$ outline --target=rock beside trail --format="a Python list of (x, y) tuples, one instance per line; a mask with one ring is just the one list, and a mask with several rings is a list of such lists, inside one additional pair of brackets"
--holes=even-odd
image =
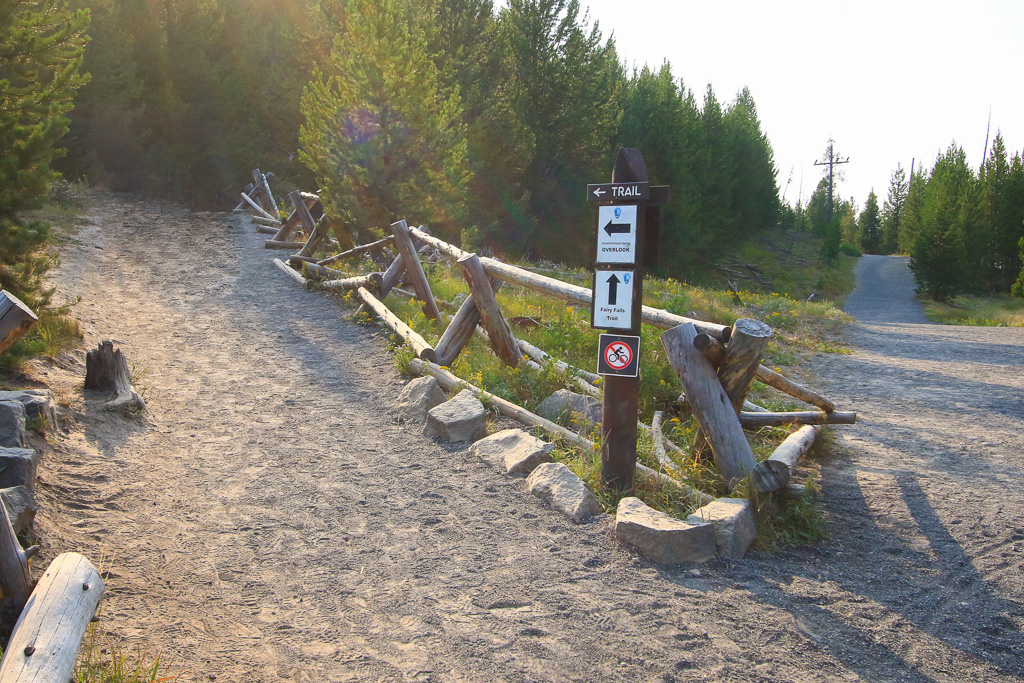
[(48, 388), (43, 390), (30, 390), (0, 391), (0, 402), (18, 401), (25, 407), (25, 418), (37, 420), (44, 425), (48, 425), (50, 429), (55, 429), (57, 421), (56, 410), (53, 394)]
[(715, 534), (711, 524), (695, 524), (677, 519), (649, 507), (638, 498), (626, 496), (618, 505), (614, 526), (616, 539), (632, 546), (644, 557), (658, 563), (703, 562), (715, 556), (716, 548)]
[(20, 486), (26, 486), (30, 491), (35, 491), (35, 482), (36, 472), (39, 460), (39, 455), (34, 449), (26, 448), (0, 448), (0, 488)]
[(465, 389), (452, 399), (433, 408), (428, 411), (424, 432), (425, 435), (447, 441), (476, 441), (486, 436), (486, 412), (481, 402), (469, 390)]
[(741, 559), (756, 537), (756, 526), (752, 506), (749, 500), (736, 498), (719, 498), (700, 508), (686, 519), (693, 524), (710, 524), (713, 529), (717, 554), (724, 559)]
[(476, 442), (470, 452), (491, 465), (503, 467), (508, 474), (529, 474), (540, 464), (551, 461), (550, 453), (554, 448), (554, 444), (548, 443), (520, 429), (507, 429), (491, 435)]
[(404, 419), (417, 423), (422, 424), (426, 421), (428, 412), (433, 408), (445, 402), (447, 395), (434, 377), (419, 377), (411, 381), (403, 387), (394, 404), (394, 408)]
[(35, 516), (38, 511), (38, 505), (32, 492), (24, 485), (0, 489), (0, 498), (7, 511), (10, 521), (15, 533), (33, 537), (32, 530)]
[(560, 389), (549, 396), (537, 407), (536, 412), (540, 416), (583, 434), (589, 433), (595, 426), (601, 423), (603, 406), (599, 399), (582, 395), (565, 389)]
[(532, 494), (550, 503), (551, 507), (561, 512), (575, 522), (581, 522), (584, 518), (601, 513), (601, 505), (594, 495), (576, 475), (564, 463), (542, 463), (535, 468), (527, 480), (527, 486)]
[(25, 445), (26, 427), (26, 413), (24, 405), (20, 401), (14, 400), (0, 401), (0, 447), (11, 448), (19, 448)]

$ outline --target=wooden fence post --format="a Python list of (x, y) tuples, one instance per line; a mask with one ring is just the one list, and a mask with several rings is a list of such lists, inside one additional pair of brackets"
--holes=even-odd
[(11, 523), (5, 505), (0, 501), (0, 555), (0, 604), (2, 608), (0, 615), (3, 619), (2, 630), (6, 633), (23, 609), (31, 594), (33, 583), (29, 568), (28, 555), (21, 547)]
[(723, 387), (737, 413), (741, 410), (747, 392), (758, 368), (765, 348), (772, 333), (771, 327), (762, 322), (748, 318), (742, 318), (735, 321), (723, 359), (717, 371)]
[[(277, 231), (271, 239), (277, 242), (283, 242), (288, 239), (292, 232), (299, 223), (299, 212), (292, 208), (292, 212), (285, 218), (283, 223), (278, 221), (279, 226)], [(321, 199), (315, 195), (307, 192), (299, 192), (307, 211), (313, 207)], [(290, 201), (294, 192), (290, 192), (287, 197)]]
[[(441, 366), (450, 366), (458, 356), (473, 335), (476, 327), (482, 320), (474, 298), (471, 294), (462, 304), (448, 325), (435, 347), (435, 352), (437, 356), (437, 364)], [(493, 292), (497, 292), (503, 284), (501, 280), (491, 278), (489, 282)]]
[(4, 352), (27, 332), (37, 322), (38, 318), (30, 308), (16, 297), (0, 288), (0, 353)]
[(711, 362), (693, 346), (697, 333), (693, 323), (685, 323), (663, 333), (661, 339), (671, 366), (683, 384), (687, 398), (700, 427), (710, 444), (714, 458), (720, 472), (730, 487), (739, 480), (750, 474), (756, 463), (751, 447), (747, 441), (737, 415)]
[(279, 219), (280, 212), (269, 186), (266, 176), (257, 168), (252, 171), (254, 182), (260, 198), (260, 202), (265, 210), (275, 219)]
[(435, 320), (441, 320), (440, 312), (434, 299), (414, 245), (412, 241), (407, 223), (404, 219), (391, 224), (391, 228), (396, 238), (396, 245), (401, 255), (405, 271), (419, 300), (423, 301), (423, 309), (428, 318)]
[(492, 347), (497, 355), (509, 366), (516, 367), (522, 362), (523, 357), (509, 326), (505, 321), (495, 298), (495, 293), (484, 271), (479, 258), (475, 253), (457, 261), (471, 290), (471, 295), (484, 327), (488, 333)]

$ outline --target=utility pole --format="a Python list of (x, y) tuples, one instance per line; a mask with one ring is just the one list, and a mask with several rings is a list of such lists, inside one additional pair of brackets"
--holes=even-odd
[(831, 224), (833, 214), (834, 202), (833, 198), (834, 180), (834, 166), (842, 164), (849, 163), (849, 156), (845, 159), (840, 159), (834, 153), (833, 147), (835, 142), (830, 138), (828, 145), (828, 160), (814, 163), (815, 166), (829, 166), (828, 186), (827, 221)]

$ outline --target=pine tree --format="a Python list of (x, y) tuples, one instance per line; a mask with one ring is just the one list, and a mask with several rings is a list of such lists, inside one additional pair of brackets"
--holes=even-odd
[(346, 32), (336, 38), (329, 65), (334, 75), (316, 72), (302, 99), (302, 110), (306, 120), (300, 133), (300, 158), (317, 175), (326, 209), (351, 238), (358, 230), (374, 228), (384, 229), (400, 218), (426, 223), (445, 239), (458, 239), (470, 173), (466, 157), (467, 147), (458, 94), (441, 90), (439, 71), (428, 55), (423, 27), (427, 18), (415, 0), (353, 0), (346, 5)]
[(880, 213), (876, 193), (871, 189), (864, 208), (859, 217), (857, 224), (859, 245), (862, 251), (869, 254), (877, 254), (882, 252), (882, 236)]
[(86, 11), (75, 12), (57, 0), (0, 0), (0, 160), (0, 285), (34, 307), (46, 305), (49, 294), (42, 289), (41, 277), (52, 262), (39, 251), (46, 241), (48, 230), (45, 224), (21, 220), (21, 212), (38, 206), (56, 175), (49, 164), (64, 152), (58, 145), (68, 126), (67, 114), (76, 91), (86, 80), (79, 72), (85, 46), (89, 17)]
[(883, 205), (882, 214), (882, 236), (880, 248), (880, 253), (891, 254), (897, 251), (899, 244), (899, 236), (904, 216), (904, 210), (907, 199), (908, 185), (905, 172), (898, 164), (891, 176), (888, 195)]
[(728, 138), (727, 152), (732, 162), (732, 208), (736, 212), (737, 236), (741, 237), (750, 232), (776, 226), (779, 222), (781, 207), (776, 179), (777, 170), (771, 145), (761, 129), (754, 100), (749, 90), (745, 86), (724, 117)]

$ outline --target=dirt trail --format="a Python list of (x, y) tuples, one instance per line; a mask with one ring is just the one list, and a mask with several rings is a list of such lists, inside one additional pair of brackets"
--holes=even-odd
[(1020, 468), (1022, 332), (864, 323), (850, 331), (856, 354), (818, 359), (842, 405), (861, 411), (864, 422), (845, 431), (858, 453), (823, 467), (824, 496), (835, 523), (832, 543), (770, 555), (758, 552), (739, 562), (659, 568), (615, 546), (607, 520), (575, 525), (543, 507), (514, 480), (395, 423), (387, 410), (401, 383), (379, 332), (349, 324), (337, 300), (305, 291), (276, 269), (251, 226), (235, 215), (199, 214), (110, 194), (97, 196), (92, 220), (65, 255), (56, 282), (65, 297), (79, 296), (88, 345), (113, 337), (141, 369), (150, 413), (144, 424), (102, 413), (81, 399), (81, 353), (43, 376), (75, 410), (80, 431), (61, 441), (40, 470), (45, 561), (66, 548), (106, 557), (110, 574), (102, 627), (155, 648), (190, 680), (248, 681), (836, 681), (1023, 680), (1022, 589), (1024, 546)]

